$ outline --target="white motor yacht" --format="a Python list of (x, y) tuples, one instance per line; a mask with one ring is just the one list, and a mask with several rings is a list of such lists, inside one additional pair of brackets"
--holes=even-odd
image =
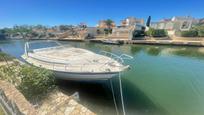
[(106, 80), (118, 75), (121, 72), (130, 67), (128, 66), (130, 65), (123, 65), (124, 59), (131, 59), (132, 57), (128, 55), (124, 54), (123, 54), (119, 56), (115, 54), (109, 52), (103, 51), (99, 54), (93, 52), (85, 49), (72, 47), (67, 45), (63, 45), (55, 41), (47, 41), (43, 43), (44, 44), (53, 44), (51, 45), (44, 45), (47, 47), (43, 48), (31, 48), (33, 44), (37, 44), (41, 43), (42, 44), (42, 41), (32, 41), (34, 42), (29, 42), (25, 43), (25, 52), (22, 56), (22, 57), (26, 62), (35, 66), (47, 69), (53, 71), (56, 77), (57, 78), (67, 80)]

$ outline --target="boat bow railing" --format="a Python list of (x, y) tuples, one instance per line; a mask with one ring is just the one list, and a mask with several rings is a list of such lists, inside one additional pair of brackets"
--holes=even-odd
[(124, 60), (128, 60), (133, 59), (133, 57), (129, 55), (125, 54), (121, 54), (123, 55), (120, 55), (120, 59), (121, 58)]
[[(128, 60), (133, 59), (133, 57), (129, 55), (125, 54), (118, 55), (110, 52), (105, 51), (101, 51), (100, 54), (107, 56), (117, 61), (122, 64), (124, 63), (124, 60)], [(110, 61), (112, 61), (111, 59)]]

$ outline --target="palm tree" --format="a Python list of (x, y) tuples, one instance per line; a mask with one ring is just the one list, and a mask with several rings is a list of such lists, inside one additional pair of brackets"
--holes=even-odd
[(111, 19), (107, 19), (105, 22), (108, 28), (111, 28), (113, 25), (113, 21)]
[(112, 33), (112, 29), (111, 28), (113, 25), (114, 21), (110, 20), (112, 19), (107, 19), (106, 21), (105, 19), (106, 26), (107, 24), (107, 29), (108, 33)]

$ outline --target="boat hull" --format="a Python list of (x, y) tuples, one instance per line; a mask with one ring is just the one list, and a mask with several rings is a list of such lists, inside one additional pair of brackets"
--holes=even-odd
[[(62, 71), (58, 71), (50, 69), (47, 70), (53, 71), (54, 74), (56, 79), (67, 80), (81, 80), (85, 81), (85, 80), (89, 81), (94, 80), (106, 80), (110, 79), (119, 75), (119, 72), (104, 72), (100, 73), (90, 72), (74, 72)], [(34, 65), (34, 66), (42, 68), (41, 66), (36, 65), (29, 63), (31, 62), (25, 61), (26, 63), (30, 65)], [(21, 56), (22, 58), (26, 60), (27, 59), (23, 56)], [(46, 67), (45, 69), (47, 69)]]
[(110, 79), (119, 75), (119, 73), (117, 72), (101, 73), (76, 73), (68, 72), (54, 71), (55, 76), (57, 79), (68, 80), (84, 80), (82, 81), (86, 80), (88, 81), (95, 80), (106, 80)]

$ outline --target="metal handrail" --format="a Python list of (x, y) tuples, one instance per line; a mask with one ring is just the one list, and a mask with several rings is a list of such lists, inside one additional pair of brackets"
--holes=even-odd
[[(124, 60), (131, 59), (133, 59), (133, 57), (129, 55), (125, 54), (120, 55), (120, 56), (116, 54), (109, 52), (105, 51), (101, 51), (100, 53), (106, 55), (104, 56), (109, 56), (106, 54), (109, 54), (110, 58), (115, 59), (113, 60), (120, 61), (118, 62), (122, 65), (121, 66), (117, 66), (122, 68), (126, 69), (124, 68), (129, 68), (129, 65), (125, 65), (127, 66), (123, 65), (124, 64)], [(111, 60), (110, 61), (101, 66), (101, 67), (105, 66), (105, 65), (110, 63), (114, 61)]]
[[(100, 54), (107, 56), (115, 60), (120, 62), (122, 64), (124, 61), (121, 57), (113, 53), (105, 51), (100, 51)], [(109, 64), (111, 62), (110, 60)], [(108, 62), (107, 61), (107, 63), (108, 63)]]
[(43, 51), (48, 50), (61, 48), (64, 48), (64, 46), (53, 46), (55, 47), (42, 48), (38, 49), (34, 49), (33, 52)]
[(129, 55), (125, 54), (123, 54), (119, 56), (124, 60), (127, 59), (125, 60), (133, 59), (133, 57)]
[[(27, 41), (28, 45), (36, 43), (42, 43), (42, 41), (40, 40), (36, 40), (38, 41), (32, 41), (28, 42)], [(62, 45), (62, 44), (56, 41), (50, 40), (46, 40), (43, 42), (53, 42), (60, 46)]]
[(110, 58), (112, 58), (118, 61), (119, 59), (122, 63), (121, 64), (125, 63), (124, 62), (124, 60), (134, 59), (133, 58), (133, 57), (129, 55), (125, 54), (121, 54), (120, 56), (116, 54), (110, 52), (104, 51), (99, 52), (106, 55), (104, 56), (109, 56), (107, 54), (111, 55), (110, 56)]
[[(58, 46), (51, 47), (53, 46), (46, 48), (40, 48), (43, 50), (49, 49), (62, 47), (62, 48), (66, 46), (71, 46), (69, 45), (63, 45), (60, 43), (56, 41), (48, 40), (43, 42), (53, 42), (57, 44)], [(38, 43), (42, 43), (42, 41), (33, 41), (31, 42), (26, 42), (25, 45), (25, 54), (27, 54), (30, 50), (30, 45), (33, 44)], [(35, 50), (31, 50), (33, 51), (37, 51), (40, 49), (33, 49)]]

